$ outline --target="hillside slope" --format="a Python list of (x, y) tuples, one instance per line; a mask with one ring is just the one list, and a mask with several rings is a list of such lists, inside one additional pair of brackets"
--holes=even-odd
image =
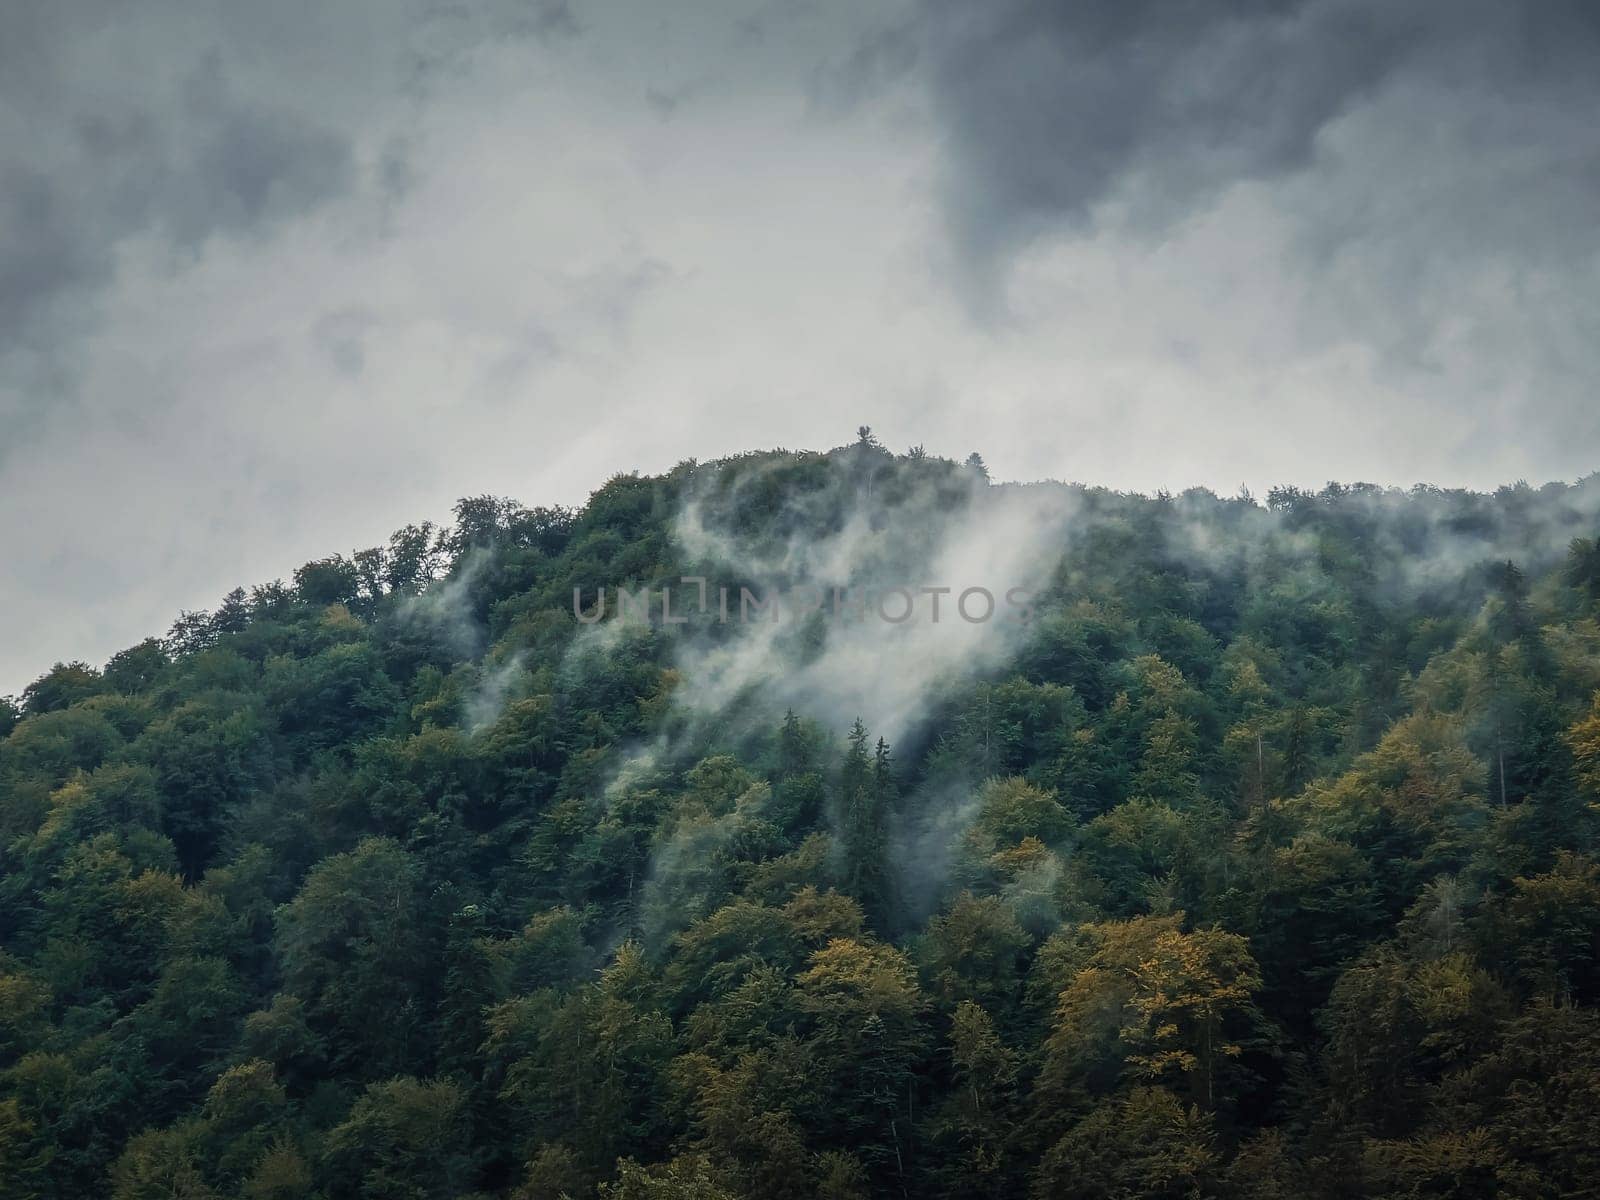
[(63, 664), (0, 707), (0, 1197), (750, 1197), (1582, 1196), (1600, 1170), (1600, 548), (1600, 480), (1481, 494), (1357, 486), (1226, 499), (1201, 491), (1147, 498), (1064, 484), (992, 485), (980, 464), (890, 453), (867, 438), (830, 454), (771, 452), (606, 483), (580, 512), (469, 498), (448, 529), (408, 525), (385, 546), (307, 564), (290, 581), (241, 590), (104, 665)]

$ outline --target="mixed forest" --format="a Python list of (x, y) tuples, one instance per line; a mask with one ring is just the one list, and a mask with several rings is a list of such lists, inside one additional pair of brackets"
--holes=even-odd
[[(991, 483), (981, 461), (888, 451), (865, 432), (831, 453), (766, 452), (608, 481), (580, 511), (469, 497), (447, 525), (407, 525), (381, 546), (306, 563), (287, 580), (240, 589), (100, 665), (64, 662), (0, 705), (0, 1198), (137, 1200), (867, 1200), (873, 1198), (1594, 1197), (1600, 1160), (1600, 479), (1476, 492), (1331, 485), (1318, 492), (1127, 494), (1074, 484)], [(1030, 590), (1026, 621), (840, 621), (818, 611), (761, 623), (619, 612), (617, 589), (682, 589), (685, 576), (738, 587), (982, 582)]]

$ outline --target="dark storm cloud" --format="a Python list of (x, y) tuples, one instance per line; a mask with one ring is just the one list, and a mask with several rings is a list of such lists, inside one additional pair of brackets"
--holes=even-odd
[[(1232, 183), (1293, 178), (1321, 167), (1322, 139), (1332, 125), (1388, 93), (1409, 92), (1418, 165), (1426, 167), (1435, 148), (1429, 122), (1449, 123), (1449, 107), (1476, 113), (1485, 98), (1521, 120), (1486, 121), (1480, 131), (1489, 151), (1515, 143), (1525, 154), (1500, 182), (1499, 195), (1548, 182), (1550, 172), (1576, 171), (1588, 193), (1566, 224), (1593, 219), (1596, 134), (1559, 119), (1563, 112), (1593, 112), (1600, 89), (1600, 6), (1581, 1), (1528, 5), (1481, 0), (1397, 4), (1372, 0), (1236, 0), (1230, 3), (1174, 4), (1145, 0), (1087, 0), (1079, 2), (928, 0), (920, 23), (935, 111), (947, 140), (949, 225), (970, 267), (981, 276), (1039, 233), (1088, 230), (1110, 208), (1127, 228), (1158, 231), (1202, 208)], [(1406, 187), (1401, 177), (1368, 180), (1371, 186)], [(1341, 230), (1331, 220), (1321, 236), (1334, 238)], [(1360, 206), (1345, 216), (1359, 224)]]
[(116, 276), (126, 248), (139, 243), (174, 270), (201, 257), (213, 239), (264, 239), (344, 198), (369, 196), (372, 231), (379, 232), (383, 201), (395, 199), (413, 177), (403, 130), (375, 149), (360, 141), (426, 93), (430, 77), (450, 70), (487, 37), (562, 41), (582, 32), (579, 20), (563, 0), (492, 3), (466, 9), (428, 3), (361, 2), (329, 7), (307, 3), (105, 3), (22, 0), (0, 11), (0, 410), (12, 449), (72, 398), (74, 348), (95, 328), (98, 300)]
[(59, 404), (69, 382), (73, 345), (93, 322), (95, 299), (116, 274), (119, 252), (135, 239), (148, 238), (177, 261), (196, 257), (212, 236), (262, 236), (348, 192), (357, 182), (351, 138), (276, 97), (245, 94), (230, 75), (239, 47), (184, 37), (176, 25), (172, 61), (142, 62), (138, 44), (119, 42), (118, 7), (25, 3), (2, 18), (0, 71), (0, 384), (10, 430), (25, 434), (39, 411)]
[(354, 176), (350, 139), (294, 112), (241, 102), (232, 94), (216, 57), (208, 59), (186, 89), (185, 106), (195, 130), (189, 157), (168, 163), (166, 186), (145, 200), (177, 248), (191, 248), (215, 233), (249, 233), (301, 214), (350, 189)]

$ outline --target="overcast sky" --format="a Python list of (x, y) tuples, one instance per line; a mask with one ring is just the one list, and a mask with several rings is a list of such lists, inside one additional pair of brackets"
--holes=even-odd
[(103, 659), (236, 586), (287, 576), (306, 559), (380, 542), (401, 523), (446, 516), (455, 497), (491, 491), (535, 503), (579, 503), (610, 474), (760, 447), (833, 447), (867, 422), (891, 448), (985, 456), (997, 478), (1055, 477), (1141, 490), (1358, 480), (1464, 485), (1577, 478), (1600, 467), (1600, 6), (1587, 1), (1373, 0), (824, 2), (317, 0), (2, 0), (0, 31), (0, 692), (16, 691), (58, 659)]

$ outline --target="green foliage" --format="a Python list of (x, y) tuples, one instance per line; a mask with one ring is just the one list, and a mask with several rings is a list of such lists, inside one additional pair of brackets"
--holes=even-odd
[(65, 664), (58, 663), (52, 670), (25, 688), (22, 695), (22, 708), (27, 714), (34, 715), (60, 711), (99, 694), (104, 690), (105, 682), (99, 672), (82, 661)]
[(1217, 1161), (1211, 1122), (1196, 1109), (1186, 1108), (1169, 1093), (1157, 1088), (1138, 1088), (1124, 1099), (1097, 1108), (1058, 1140), (1044, 1155), (1036, 1176), (1034, 1194), (1042, 1200), (1112, 1200), (1134, 1196), (1156, 1200), (1189, 1200), (1212, 1190)]
[(407, 1076), (369, 1086), (346, 1117), (327, 1134), (321, 1154), (329, 1184), (339, 1194), (371, 1200), (451, 1200), (459, 1195), (469, 1169), (467, 1113), (463, 1089), (449, 1080), (421, 1081)]
[(350, 853), (332, 856), (316, 866), (295, 898), (279, 911), (275, 947), (287, 991), (304, 1002), (307, 1020), (334, 1049), (336, 1066), (348, 1063), (364, 1076), (384, 1076), (409, 1058), (408, 1048), (435, 980), (432, 968), (437, 932), (425, 918), (417, 864), (412, 856), (392, 841), (368, 838)]
[[(0, 1196), (326, 1200), (338, 1198), (869, 1200), (873, 1198), (1585, 1196), (1600, 1173), (1600, 586), (1593, 526), (1597, 483), (1486, 495), (1350, 486), (1223, 500), (1201, 490), (1149, 498), (1078, 487), (990, 485), (982, 464), (891, 453), (866, 431), (832, 454), (774, 452), (609, 480), (580, 512), (468, 497), (447, 528), (410, 524), (380, 546), (308, 562), (288, 582), (237, 590), (96, 668), (62, 663), (0, 707)], [(733, 583), (794, 571), (821, 538), (850, 547), (865, 577), (913, 572), (995, 497), (1071, 512), (1059, 545), (1042, 544), (1032, 620), (880, 710), (813, 693), (840, 636), (821, 620), (771, 638), (697, 615), (686, 625), (575, 621), (572, 588), (670, 586), (743, 563)], [(882, 661), (852, 650), (847, 683), (908, 668), (887, 644)]]

